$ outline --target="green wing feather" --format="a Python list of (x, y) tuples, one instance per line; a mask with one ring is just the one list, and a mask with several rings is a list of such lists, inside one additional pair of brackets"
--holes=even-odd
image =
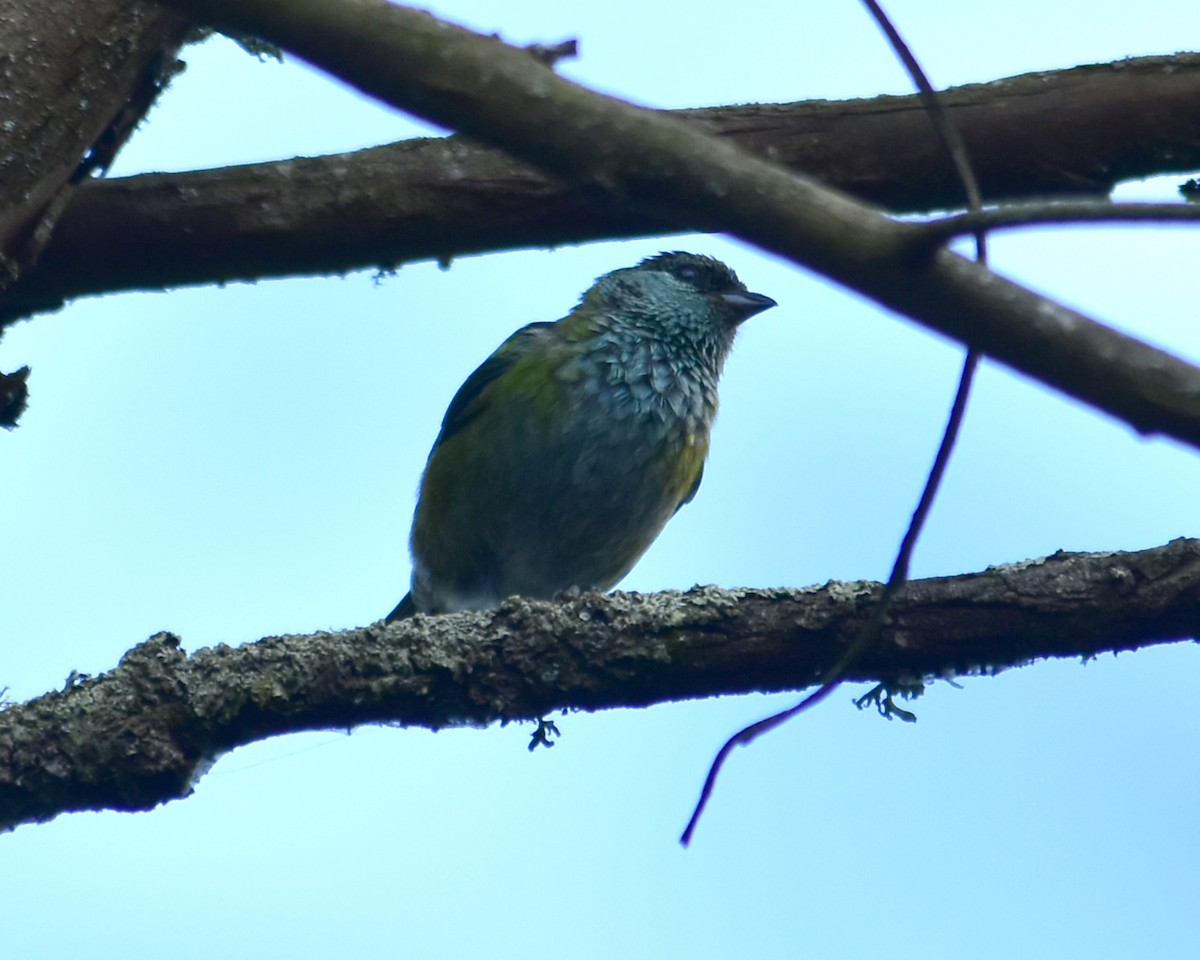
[(453, 398), (444, 416), (441, 428), (430, 455), (444, 442), (461, 430), (477, 416), (482, 408), (478, 401), (487, 388), (515, 364), (545, 329), (555, 325), (549, 322), (536, 322), (527, 325), (514, 333), (466, 379)]

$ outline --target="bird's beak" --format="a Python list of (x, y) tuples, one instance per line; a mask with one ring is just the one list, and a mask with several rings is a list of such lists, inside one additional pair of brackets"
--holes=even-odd
[(725, 304), (735, 313), (739, 322), (777, 305), (776, 300), (764, 295), (747, 291), (735, 291), (719, 295)]

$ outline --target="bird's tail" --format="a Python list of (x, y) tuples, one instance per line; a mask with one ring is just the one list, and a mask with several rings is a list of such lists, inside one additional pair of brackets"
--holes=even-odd
[(407, 593), (391, 612), (385, 617), (385, 622), (393, 622), (413, 616), (417, 611), (411, 593)]

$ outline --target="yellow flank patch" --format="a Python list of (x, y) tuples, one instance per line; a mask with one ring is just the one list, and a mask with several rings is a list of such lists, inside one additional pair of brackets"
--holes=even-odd
[(668, 502), (677, 505), (690, 495), (706, 459), (708, 447), (708, 438), (691, 431), (686, 436), (685, 443), (678, 456), (669, 487), (670, 494)]

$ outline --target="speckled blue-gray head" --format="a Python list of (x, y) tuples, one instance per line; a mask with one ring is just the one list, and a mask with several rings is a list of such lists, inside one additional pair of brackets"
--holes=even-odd
[(693, 498), (699, 485), (717, 407), (717, 381), (740, 323), (777, 303), (748, 289), (724, 263), (705, 256), (672, 251), (600, 277), (568, 315), (554, 323), (532, 323), (513, 334), (464, 383), (449, 406), (423, 474), (411, 537), (413, 572), (411, 591), (388, 617), (491, 607), (512, 594), (547, 599), (570, 589), (609, 589), (627, 573), (678, 508)]
[(612, 326), (650, 344), (660, 344), (666, 356), (673, 360), (702, 360), (718, 376), (740, 322), (777, 304), (771, 298), (749, 291), (728, 266), (714, 258), (683, 252), (670, 252), (645, 259), (636, 266), (616, 270), (599, 278), (583, 297), (578, 309), (561, 322), (590, 331), (608, 321)]

